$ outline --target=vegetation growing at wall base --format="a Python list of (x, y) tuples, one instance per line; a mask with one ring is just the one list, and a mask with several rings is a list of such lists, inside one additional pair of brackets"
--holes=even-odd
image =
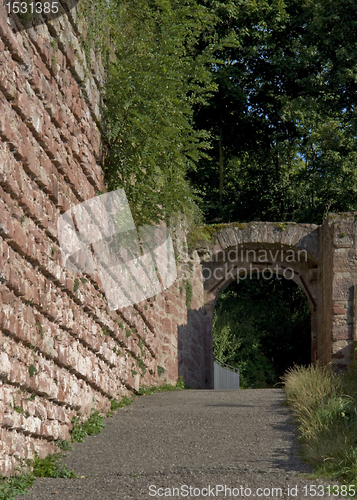
[(34, 484), (35, 479), (33, 474), (29, 473), (30, 474), (24, 474), (20, 476), (14, 476), (7, 478), (0, 478), (0, 500), (15, 500), (17, 495), (24, 495), (28, 493), (28, 489)]
[(313, 466), (316, 472), (316, 476), (336, 479), (346, 485), (354, 485), (357, 493), (357, 366), (353, 365), (347, 374), (333, 373), (321, 366), (311, 366), (307, 368), (296, 366), (288, 371), (284, 377), (285, 390), (288, 403), (291, 407), (298, 426), (302, 453), (303, 458)]
[(62, 453), (56, 453), (41, 459), (36, 452), (34, 459), (20, 460), (19, 458), (19, 467), (16, 469), (18, 474), (7, 478), (0, 478), (0, 500), (13, 500), (19, 495), (26, 495), (33, 484), (36, 478), (44, 477), (57, 478), (76, 478), (78, 477), (74, 470), (70, 470), (61, 460), (66, 456)]
[[(67, 466), (61, 460), (66, 456), (62, 453), (56, 453), (40, 459), (36, 453), (33, 460), (20, 461), (20, 465), (17, 469), (18, 474), (7, 478), (0, 477), (0, 500), (15, 500), (17, 495), (26, 495), (37, 477), (64, 478), (76, 478), (78, 477), (74, 470), (69, 470)], [(105, 428), (105, 415), (95, 410), (91, 415), (87, 421), (80, 423), (78, 418), (73, 419), (74, 426), (71, 432), (72, 442), (83, 442), (88, 435), (97, 435)], [(183, 377), (179, 377), (175, 385), (166, 383), (159, 386), (148, 387), (144, 385), (138, 392), (138, 396), (153, 394), (157, 392), (181, 390), (187, 388), (184, 381)], [(123, 396), (120, 401), (112, 398), (110, 411), (106, 415), (108, 417), (112, 416), (114, 411), (129, 405), (133, 402), (133, 398)], [(68, 441), (57, 440), (56, 443), (61, 450), (69, 450), (74, 449)], [(25, 467), (32, 471), (21, 474)]]

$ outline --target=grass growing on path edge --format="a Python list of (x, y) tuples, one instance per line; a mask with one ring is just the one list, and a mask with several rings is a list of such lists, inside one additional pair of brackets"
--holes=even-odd
[(352, 366), (346, 374), (334, 373), (321, 366), (315, 366), (303, 367), (295, 366), (286, 373), (283, 378), (288, 406), (291, 407), (298, 426), (302, 458), (313, 466), (316, 476), (339, 480), (342, 484), (357, 485), (357, 365)]
[[(36, 453), (34, 460), (27, 459), (23, 461), (19, 460), (20, 465), (17, 469), (18, 474), (8, 477), (2, 477), (0, 474), (0, 500), (15, 500), (17, 495), (26, 495), (37, 477), (64, 478), (74, 478), (78, 477), (74, 470), (69, 470), (65, 464), (60, 460), (66, 456), (62, 453), (56, 453), (40, 459)], [(112, 398), (110, 411), (105, 415), (98, 411), (94, 411), (85, 422), (80, 423), (79, 417), (72, 418), (73, 427), (71, 433), (72, 443), (77, 442), (83, 442), (88, 435), (97, 435), (104, 429), (105, 425), (104, 421), (105, 416), (111, 417), (115, 411), (132, 403), (135, 397), (153, 394), (157, 392), (180, 390), (187, 388), (182, 377), (178, 377), (176, 385), (166, 384), (151, 387), (143, 386), (133, 398), (123, 396), (120, 401)], [(56, 443), (59, 448), (66, 451), (73, 449), (70, 442), (57, 439)], [(25, 466), (27, 470), (23, 473)]]

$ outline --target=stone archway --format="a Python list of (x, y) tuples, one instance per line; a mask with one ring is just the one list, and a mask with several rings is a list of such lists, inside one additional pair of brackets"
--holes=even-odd
[[(209, 338), (212, 338), (212, 326), (214, 306), (221, 292), (236, 280), (246, 279), (255, 274), (259, 274), (268, 277), (277, 274), (293, 280), (305, 292), (311, 308), (311, 344), (312, 362), (317, 359), (316, 341), (317, 337), (317, 303), (318, 292), (317, 288), (318, 268), (318, 233), (316, 225), (281, 224), (267, 223), (250, 223), (229, 226), (220, 230), (215, 236), (216, 241), (214, 245), (208, 246), (200, 252), (202, 275), (204, 279), (205, 301), (204, 307), (210, 327)], [(210, 381), (213, 375), (209, 375), (209, 365), (206, 376)]]
[(234, 280), (251, 272), (271, 272), (281, 275), (289, 274), (306, 295), (311, 307), (311, 342), (312, 362), (318, 361), (337, 369), (345, 368), (350, 361), (356, 337), (356, 308), (355, 304), (357, 271), (357, 213), (330, 214), (321, 226), (309, 224), (252, 222), (245, 224), (235, 223), (211, 227), (211, 242), (201, 240), (196, 246), (197, 258), (200, 263), (201, 271), (202, 291), (201, 298), (192, 309), (189, 319), (194, 326), (195, 336), (191, 336), (195, 344), (198, 375), (193, 385), (208, 388), (213, 388), (212, 322), (214, 307), (221, 292)]

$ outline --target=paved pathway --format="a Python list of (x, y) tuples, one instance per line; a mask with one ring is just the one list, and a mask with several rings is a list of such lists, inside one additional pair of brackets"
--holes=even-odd
[[(84, 443), (76, 443), (74, 452), (67, 452), (66, 462), (70, 468), (74, 468), (81, 479), (38, 479), (28, 496), (18, 498), (32, 500), (107, 500), (167, 498), (274, 498), (311, 498), (309, 492), (310, 484), (321, 484), (300, 475), (311, 470), (299, 460), (294, 428), (288, 408), (284, 404), (284, 393), (279, 389), (260, 389), (235, 391), (205, 391), (191, 390), (161, 393), (136, 399), (132, 405), (117, 411), (113, 417), (106, 419), (106, 427), (101, 435), (88, 437)], [(282, 488), (274, 492), (271, 488)], [(265, 492), (256, 488), (266, 488)]]

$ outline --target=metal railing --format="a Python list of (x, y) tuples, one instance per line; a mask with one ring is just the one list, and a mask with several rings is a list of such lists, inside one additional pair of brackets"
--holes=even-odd
[(228, 364), (223, 362), (214, 356), (214, 390), (222, 389), (226, 389), (239, 390), (239, 369)]

